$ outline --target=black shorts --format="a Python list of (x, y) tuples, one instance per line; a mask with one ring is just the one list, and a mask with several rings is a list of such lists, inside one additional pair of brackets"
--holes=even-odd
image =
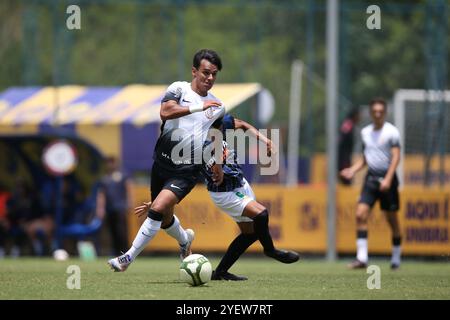
[(399, 203), (398, 180), (395, 174), (390, 188), (387, 192), (382, 192), (379, 190), (381, 179), (382, 181), (383, 177), (376, 176), (368, 174), (365, 179), (360, 198), (358, 203), (363, 203), (369, 205), (370, 208), (372, 208), (377, 200), (380, 199), (380, 206), (381, 210), (388, 211), (398, 211), (400, 207)]
[(160, 166), (155, 162), (154, 162), (151, 173), (151, 200), (154, 201), (163, 188), (172, 191), (177, 197), (179, 202), (191, 191), (198, 181), (198, 177), (199, 173), (196, 171), (190, 170), (186, 172), (178, 171), (173, 171), (165, 169)]

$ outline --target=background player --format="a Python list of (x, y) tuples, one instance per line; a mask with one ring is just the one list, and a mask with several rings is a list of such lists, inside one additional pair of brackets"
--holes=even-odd
[(400, 266), (401, 250), (401, 235), (397, 212), (399, 208), (398, 180), (395, 172), (400, 160), (400, 138), (399, 131), (390, 123), (385, 121), (387, 106), (386, 102), (382, 98), (372, 99), (369, 106), (372, 123), (362, 129), (361, 134), (363, 145), (363, 157), (351, 167), (341, 171), (341, 175), (345, 178), (350, 180), (360, 170), (367, 164), (369, 169), (365, 179), (361, 195), (358, 204), (356, 213), (357, 233), (357, 259), (348, 266), (353, 269), (358, 268), (366, 268), (368, 260), (368, 245), (367, 241), (368, 235), (368, 217), (371, 209), (377, 200), (380, 200), (380, 206), (386, 217), (392, 231), (392, 251), (391, 268), (396, 269)]
[[(339, 130), (338, 158), (338, 168), (339, 172), (346, 168), (351, 167), (352, 158), (354, 143), (354, 137), (355, 129), (360, 120), (360, 113), (358, 108), (353, 108), (348, 114), (342, 123)], [(340, 182), (345, 185), (351, 185), (352, 181), (340, 176)]]

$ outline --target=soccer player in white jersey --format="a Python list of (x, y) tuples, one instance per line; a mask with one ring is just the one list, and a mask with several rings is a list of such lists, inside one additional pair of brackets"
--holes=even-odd
[(379, 200), (381, 209), (385, 214), (390, 227), (392, 231), (392, 249), (391, 268), (395, 269), (399, 268), (401, 259), (401, 234), (398, 219), (399, 202), (398, 181), (396, 174), (396, 169), (400, 160), (400, 137), (398, 129), (390, 123), (385, 121), (387, 106), (386, 102), (382, 98), (372, 99), (369, 106), (372, 123), (361, 130), (361, 134), (363, 145), (363, 157), (352, 166), (341, 171), (341, 175), (347, 179), (352, 179), (356, 172), (360, 170), (367, 164), (368, 170), (356, 210), (357, 238), (357, 259), (348, 266), (352, 269), (366, 268), (368, 261), (368, 217), (371, 209), (377, 200)]
[[(195, 54), (193, 60), (191, 83), (185, 82), (174, 82), (168, 88), (161, 102), (160, 116), (162, 121), (161, 134), (156, 144), (153, 157), (154, 163), (151, 172), (151, 202), (148, 216), (141, 226), (129, 250), (122, 255), (109, 260), (108, 263), (114, 271), (124, 272), (161, 228), (178, 241), (182, 259), (192, 253), (190, 249), (194, 234), (192, 230), (184, 230), (174, 212), (174, 208), (192, 189), (198, 181), (202, 164), (202, 151), (209, 129), (214, 122), (220, 122), (226, 110), (220, 101), (208, 91), (213, 87), (218, 73), (222, 67), (222, 62), (217, 53), (212, 50), (202, 49)], [(220, 185), (223, 178), (223, 172), (220, 165), (215, 165), (213, 180)]]

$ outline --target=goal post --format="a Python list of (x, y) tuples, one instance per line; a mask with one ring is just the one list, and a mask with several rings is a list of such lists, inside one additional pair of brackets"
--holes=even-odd
[[(450, 91), (414, 89), (400, 89), (395, 92), (393, 102), (394, 124), (399, 130), (401, 142), (401, 158), (398, 170), (399, 175), (400, 185), (404, 185), (404, 166), (406, 147), (407, 121), (406, 117), (407, 117), (406, 109), (410, 102), (415, 103), (423, 103), (425, 108), (428, 102), (436, 103), (437, 102), (442, 102), (446, 103), (448, 108), (450, 101)], [(414, 128), (416, 133), (420, 135), (425, 135), (426, 133), (418, 126)], [(447, 116), (450, 112), (446, 112)], [(450, 123), (446, 123), (448, 127)], [(446, 139), (445, 135), (443, 139)]]

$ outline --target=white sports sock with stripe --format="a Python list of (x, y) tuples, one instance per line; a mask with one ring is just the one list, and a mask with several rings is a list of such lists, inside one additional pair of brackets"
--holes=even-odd
[(160, 229), (161, 225), (161, 221), (154, 220), (148, 217), (143, 223), (140, 228), (133, 242), (131, 248), (124, 254), (128, 254), (131, 258), (131, 260), (134, 260), (157, 233)]

